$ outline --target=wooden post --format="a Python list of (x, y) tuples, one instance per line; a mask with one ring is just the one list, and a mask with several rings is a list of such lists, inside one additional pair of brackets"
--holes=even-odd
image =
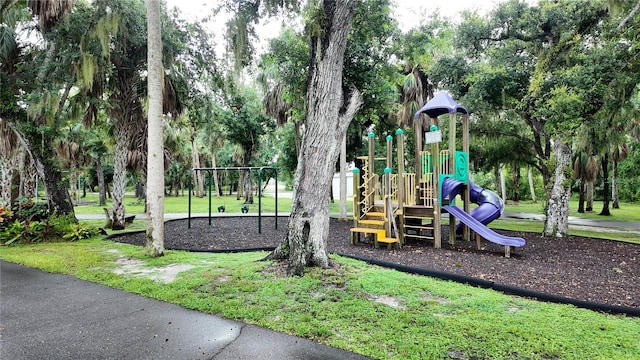
[(360, 217), (361, 208), (360, 205), (361, 198), (360, 196), (361, 192), (360, 185), (360, 169), (355, 168), (352, 170), (353, 176), (353, 226), (358, 228), (358, 221)]
[(397, 138), (397, 151), (398, 173), (398, 196), (397, 194), (399, 208), (404, 205), (405, 190), (404, 192), (404, 171), (405, 173), (404, 164), (404, 133), (402, 129), (398, 129), (396, 132)]
[(414, 162), (415, 182), (414, 186), (417, 188), (415, 192), (415, 198), (414, 200), (416, 204), (420, 204), (420, 198), (419, 187), (421, 175), (421, 162), (420, 153), (423, 148), (423, 123), (422, 114), (418, 118), (414, 119), (415, 145), (415, 157)]
[[(453, 174), (455, 174), (455, 162), (456, 140), (456, 124), (455, 113), (450, 113), (449, 116), (449, 171)], [(449, 242), (452, 246), (455, 242), (455, 217), (450, 214), (449, 217)]]
[(387, 148), (386, 155), (386, 166), (384, 170), (384, 192), (383, 196), (385, 212), (385, 226), (386, 236), (389, 237), (391, 236), (391, 224), (393, 220), (392, 200), (391, 197), (393, 191), (391, 187), (392, 159), (392, 144), (393, 138), (390, 134), (386, 138), (386, 144)]
[(386, 138), (386, 151), (387, 149), (386, 156), (386, 167), (391, 168), (392, 168), (392, 143), (393, 137), (389, 134)]
[[(360, 171), (357, 167), (352, 170), (353, 174), (353, 210), (353, 227), (355, 228), (359, 227), (359, 223), (361, 208), (361, 201), (360, 176)], [(359, 238), (359, 234), (351, 231), (351, 244), (353, 245), (357, 244)]]
[(436, 142), (431, 145), (432, 156), (433, 166), (432, 175), (433, 173), (433, 193), (433, 228), (434, 244), (434, 248), (441, 248), (441, 222), (440, 199), (440, 189), (439, 185), (440, 179), (439, 151), (440, 151), (438, 142)]
[(455, 114), (451, 113), (449, 117), (449, 170), (453, 173), (455, 173), (455, 162), (456, 140), (456, 123)]
[[(469, 149), (469, 144), (470, 140), (469, 135), (469, 123), (468, 114), (463, 114), (462, 121), (462, 151), (467, 154), (468, 166), (470, 162)], [(466, 213), (470, 213), (470, 187), (468, 182), (463, 193), (463, 198), (464, 210)], [(470, 242), (470, 231), (469, 226), (463, 225), (463, 239)], [(469, 169), (467, 165), (467, 178), (470, 182)]]
[(384, 187), (386, 192), (383, 197), (384, 201), (384, 206), (385, 220), (384, 224), (386, 235), (387, 237), (391, 237), (391, 226), (393, 214), (391, 202), (391, 168), (387, 166), (384, 170), (384, 182), (385, 186)]
[(397, 184), (398, 188), (397, 199), (399, 209), (402, 211), (399, 217), (399, 222), (400, 222), (398, 230), (398, 240), (401, 245), (404, 245), (404, 227), (405, 223), (404, 218), (404, 201), (405, 197), (404, 154), (404, 132), (401, 128), (396, 130), (397, 140), (397, 146), (398, 178)]
[[(374, 174), (375, 151), (375, 142), (374, 144), (375, 135), (372, 131), (368, 135), (368, 167), (367, 172), (368, 172), (367, 176), (370, 177)], [(367, 180), (366, 178), (365, 181)]]

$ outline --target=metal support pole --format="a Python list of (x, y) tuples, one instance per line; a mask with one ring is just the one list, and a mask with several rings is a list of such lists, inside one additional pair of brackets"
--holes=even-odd
[(191, 228), (191, 198), (192, 178), (192, 174), (194, 170), (190, 170), (189, 172), (188, 183), (188, 228)]
[(211, 191), (212, 185), (212, 174), (210, 170), (207, 171), (207, 172), (209, 180), (208, 189), (208, 220), (209, 226), (211, 226), (212, 220), (212, 195)]
[(262, 168), (260, 168), (258, 172), (258, 231), (260, 235), (261, 233), (261, 224), (262, 226), (261, 217), (262, 208), (261, 203), (262, 203), (261, 188)]

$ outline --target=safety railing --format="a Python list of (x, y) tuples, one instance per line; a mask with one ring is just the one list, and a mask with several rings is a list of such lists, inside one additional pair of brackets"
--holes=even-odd
[(453, 173), (450, 167), (450, 162), (449, 160), (451, 155), (449, 150), (441, 150), (439, 160), (440, 174), (451, 174)]
[(405, 194), (404, 205), (416, 205), (416, 190), (415, 173), (405, 173), (402, 177), (402, 181), (404, 181), (404, 186)]
[(429, 172), (422, 175), (420, 180), (416, 182), (416, 174), (412, 173), (403, 174), (403, 179), (405, 186), (405, 194), (404, 205), (416, 205), (429, 207), (433, 207), (434, 192), (433, 173)]

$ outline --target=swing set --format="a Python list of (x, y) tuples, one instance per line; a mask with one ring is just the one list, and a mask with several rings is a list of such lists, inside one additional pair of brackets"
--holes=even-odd
[[(275, 180), (275, 212), (274, 216), (275, 220), (275, 229), (277, 229), (278, 223), (278, 182), (277, 177), (278, 173), (276, 167), (265, 166), (261, 167), (224, 167), (202, 168), (194, 168), (189, 171), (188, 188), (189, 192), (188, 201), (188, 228), (191, 228), (191, 223), (192, 185), (192, 180), (193, 176), (197, 176), (199, 172), (205, 172), (208, 176), (208, 216), (209, 226), (212, 222), (212, 182), (213, 174), (222, 171), (228, 172), (229, 171), (249, 171), (249, 172), (257, 170), (258, 174), (258, 233), (261, 233), (262, 225), (262, 183), (263, 173), (271, 171)], [(224, 212), (224, 205), (218, 207), (218, 212)], [(248, 209), (245, 204), (242, 209), (242, 213), (246, 213)]]

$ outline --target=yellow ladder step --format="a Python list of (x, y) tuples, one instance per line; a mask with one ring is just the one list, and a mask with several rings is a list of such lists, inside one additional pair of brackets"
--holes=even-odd
[(385, 216), (385, 214), (381, 212), (369, 212), (364, 215), (371, 217), (379, 217), (384, 218)]
[(400, 245), (399, 240), (395, 238), (383, 237), (382, 238), (378, 238), (378, 243), (386, 243), (388, 249), (391, 249), (394, 244), (397, 244), (398, 248)]
[(387, 235), (384, 229), (362, 228), (357, 228), (352, 228), (350, 229), (351, 235), (351, 242), (354, 246), (357, 242), (357, 238), (356, 233), (374, 234), (374, 243), (375, 247), (377, 247), (378, 241), (378, 239), (383, 238)]
[(364, 219), (366, 220), (359, 220), (358, 223), (360, 224), (367, 225), (380, 226), (384, 226), (384, 221), (380, 220), (370, 220)]
[(364, 228), (352, 228), (349, 230), (353, 233), (369, 233), (379, 235), (384, 235), (385, 233), (384, 229)]

